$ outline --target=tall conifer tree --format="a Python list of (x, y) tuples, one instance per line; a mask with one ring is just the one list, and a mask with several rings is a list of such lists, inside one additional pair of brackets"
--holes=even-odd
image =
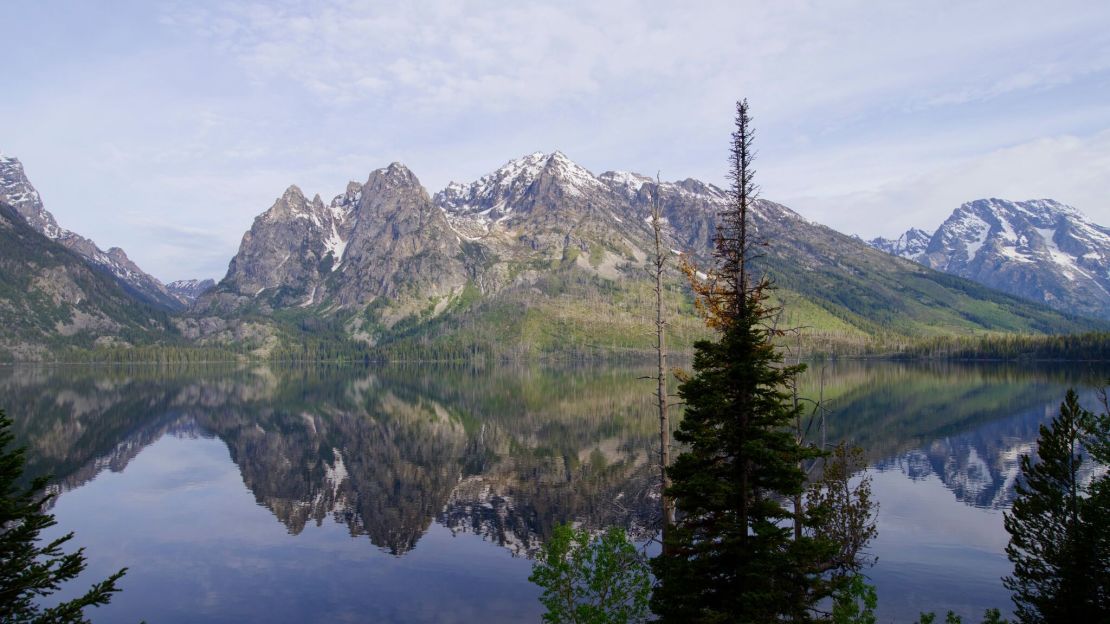
[(770, 284), (751, 270), (756, 248), (750, 221), (755, 199), (753, 135), (747, 100), (738, 103), (730, 156), (731, 204), (720, 216), (715, 255), (717, 264), (707, 280), (697, 280), (687, 267), (709, 325), (719, 331), (717, 340), (696, 343), (692, 375), (681, 383), (679, 393), (687, 408), (674, 438), (687, 446), (668, 471), (673, 484), (667, 491), (674, 499), (679, 515), (673, 530), (667, 535), (665, 553), (652, 562), (659, 582), (651, 606), (664, 622), (763, 622), (809, 620), (811, 607), (827, 593), (820, 591), (820, 570), (812, 563), (830, 555), (833, 547), (807, 535), (796, 540), (789, 523), (794, 514), (782, 504), (804, 490), (805, 476), (798, 464), (821, 453), (799, 443), (789, 428), (799, 408), (790, 401), (790, 382), (805, 366), (786, 366), (772, 342), (775, 332), (769, 321), (775, 311), (766, 303)]

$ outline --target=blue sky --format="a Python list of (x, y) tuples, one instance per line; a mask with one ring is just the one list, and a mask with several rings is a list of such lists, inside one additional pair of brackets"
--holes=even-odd
[(406, 163), (432, 193), (454, 180), (470, 181), (525, 153), (558, 149), (596, 173), (616, 169), (722, 183), (734, 101), (749, 98), (757, 127), (758, 177), (764, 197), (787, 204), (810, 219), (862, 236), (895, 235), (913, 225), (932, 230), (961, 202), (989, 196), (1017, 199), (1051, 197), (1073, 205), (1110, 226), (1110, 3), (1102, 2), (540, 2), (63, 2), (14, 0), (0, 4), (4, 40), (0, 105), (0, 152), (19, 157), (58, 222), (106, 247), (117, 245), (158, 278), (222, 277), (245, 229), (290, 183), (328, 199), (392, 160)]

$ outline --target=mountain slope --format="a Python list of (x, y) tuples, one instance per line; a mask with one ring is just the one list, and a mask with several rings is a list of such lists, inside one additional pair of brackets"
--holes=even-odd
[(81, 256), (39, 233), (28, 224), (13, 206), (0, 200), (0, 351), (16, 358), (34, 357), (55, 346), (117, 345), (156, 339), (172, 331), (163, 312), (134, 300), (115, 279), (90, 266)]
[(167, 291), (160, 281), (141, 270), (120, 248), (114, 247), (105, 252), (85, 237), (60, 227), (51, 213), (46, 210), (39, 195), (26, 176), (22, 164), (18, 159), (0, 154), (0, 200), (8, 204), (36, 231), (80, 255), (91, 265), (106, 272), (118, 280), (123, 287), (139, 299), (149, 304), (169, 310), (181, 309), (185, 302)]
[[(353, 183), (327, 206), (292, 187), (255, 221), (221, 284), (195, 302), (191, 315), (259, 314), (309, 327), (330, 320), (332, 331), (409, 352), (432, 347), (454, 352), (493, 343), (513, 353), (647, 349), (651, 342), (645, 315), (652, 298), (644, 264), (651, 254), (650, 210), (656, 196), (669, 226), (671, 264), (666, 295), (675, 347), (682, 348), (705, 333), (692, 308), (689, 289), (676, 267), (680, 255), (702, 266), (710, 266), (718, 213), (728, 204), (724, 190), (694, 179), (662, 183), (628, 171), (593, 174), (560, 153), (526, 155), (473, 182), (452, 184), (430, 198), (410, 171), (398, 163), (372, 172), (366, 184)], [(757, 267), (774, 279), (786, 311), (785, 326), (805, 326), (810, 337), (829, 345), (856, 344), (880, 338), (999, 332), (1057, 333), (1091, 329), (1098, 324), (1069, 316), (875, 250), (863, 242), (807, 220), (782, 205), (759, 200), (751, 217), (757, 236), (767, 244)]]
[[(1110, 318), (1110, 229), (1094, 224), (1075, 208), (1048, 199), (1017, 202), (998, 199), (984, 199), (963, 204), (937, 229), (923, 248), (919, 243), (901, 248), (887, 244), (882, 238), (873, 240), (872, 245), (944, 272), (968, 278), (993, 288), (1061, 310), (1094, 317)], [(910, 230), (903, 239), (920, 230)]]

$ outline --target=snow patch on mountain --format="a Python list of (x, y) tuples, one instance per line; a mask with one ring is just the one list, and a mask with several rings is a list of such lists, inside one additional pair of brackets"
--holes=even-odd
[(640, 191), (644, 185), (653, 182), (651, 178), (637, 173), (624, 171), (610, 171), (602, 174), (597, 178), (607, 184), (612, 188), (621, 190), (627, 195), (634, 195)]

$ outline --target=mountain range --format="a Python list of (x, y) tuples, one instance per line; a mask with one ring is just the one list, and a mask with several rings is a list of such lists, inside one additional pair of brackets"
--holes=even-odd
[[(693, 179), (665, 182), (630, 172), (611, 171), (595, 175), (558, 151), (524, 156), (473, 182), (455, 183), (431, 195), (408, 168), (398, 162), (371, 172), (365, 182), (352, 182), (329, 202), (291, 186), (253, 221), (223, 279), (214, 285), (191, 280), (165, 286), (133, 265), (120, 250), (100, 251), (92, 242), (59, 228), (14, 158), (4, 158), (1, 201), (20, 215), (43, 249), (53, 244), (67, 249), (141, 305), (133, 309), (167, 313), (171, 326), (164, 340), (206, 345), (233, 345), (265, 356), (282, 345), (315, 340), (344, 340), (406, 354), (456, 355), (482, 348), (508, 356), (563, 352), (639, 351), (651, 347), (646, 317), (653, 297), (644, 264), (652, 253), (651, 208), (656, 201), (666, 219), (670, 262), (666, 293), (674, 348), (684, 349), (706, 332), (693, 309), (689, 287), (678, 267), (680, 259), (701, 267), (710, 266), (718, 214), (727, 207), (727, 193), (721, 188)], [(776, 283), (776, 300), (784, 305), (783, 327), (803, 327), (811, 346), (836, 350), (881, 340), (990, 332), (1065, 333), (1101, 328), (1101, 323), (1051, 309), (874, 249), (864, 242), (808, 220), (781, 204), (759, 199), (752, 213), (753, 230), (765, 245), (755, 267)], [(48, 327), (7, 337), (2, 348), (54, 339)], [(144, 343), (150, 336), (134, 334), (119, 343)]]
[(1013, 201), (992, 198), (965, 203), (954, 211), (933, 234), (917, 229), (911, 229), (896, 239), (877, 238), (870, 241), (871, 246), (937, 270), (967, 278), (999, 290), (1062, 310), (1105, 319), (1110, 318), (1110, 229), (1093, 223), (1076, 208), (1048, 199)]

